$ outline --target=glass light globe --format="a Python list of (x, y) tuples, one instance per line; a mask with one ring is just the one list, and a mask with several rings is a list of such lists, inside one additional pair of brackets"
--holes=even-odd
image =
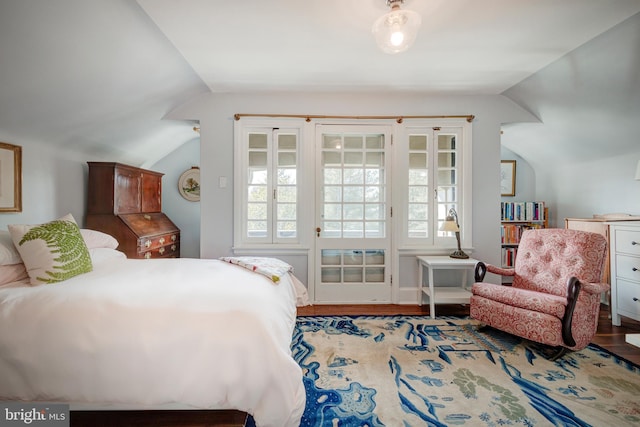
[(376, 39), (378, 46), (386, 53), (397, 53), (405, 51), (412, 45), (416, 38), (421, 22), (421, 18), (419, 14), (415, 12), (407, 10), (401, 10), (395, 7), (393, 10), (377, 19), (372, 27), (372, 31)]

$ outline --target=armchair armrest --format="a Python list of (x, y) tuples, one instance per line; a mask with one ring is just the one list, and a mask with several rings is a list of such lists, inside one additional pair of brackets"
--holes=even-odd
[(606, 283), (588, 283), (582, 282), (582, 290), (590, 294), (600, 294), (606, 292), (610, 290), (610, 284)]
[(582, 283), (575, 277), (571, 277), (568, 282), (567, 287), (567, 304), (562, 321), (562, 337), (565, 344), (569, 347), (575, 346), (576, 344), (571, 332), (573, 313), (574, 312), (578, 297), (582, 287)]
[(515, 276), (515, 270), (511, 268), (503, 268), (495, 266), (490, 264), (486, 264), (483, 262), (477, 262), (475, 269), (475, 282), (483, 282), (486, 272), (497, 274), (503, 276)]

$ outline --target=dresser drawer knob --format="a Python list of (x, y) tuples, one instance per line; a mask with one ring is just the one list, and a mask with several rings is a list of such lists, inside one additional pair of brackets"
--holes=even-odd
[(151, 246), (152, 242), (149, 240), (145, 241), (145, 244), (144, 244), (146, 248), (149, 248)]
[(176, 235), (172, 235), (171, 238), (171, 240), (175, 242), (177, 238), (177, 237)]
[(146, 258), (144, 259), (149, 259), (151, 258), (151, 254), (152, 253), (148, 252), (146, 253), (145, 253), (144, 257)]
[(159, 242), (161, 245), (164, 244), (165, 240), (163, 236), (162, 238), (159, 239)]
[(171, 248), (172, 251), (175, 251), (177, 247), (176, 245), (172, 245)]
[(165, 248), (163, 247), (161, 248), (159, 248), (158, 252), (161, 254), (163, 254), (165, 250)]

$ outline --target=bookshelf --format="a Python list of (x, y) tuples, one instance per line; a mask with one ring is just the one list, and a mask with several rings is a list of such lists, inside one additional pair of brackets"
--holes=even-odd
[(548, 209), (542, 201), (526, 201), (524, 202), (501, 202), (501, 267), (510, 268), (514, 267), (515, 259), (517, 253), (517, 249), (523, 232), (528, 229), (548, 228)]

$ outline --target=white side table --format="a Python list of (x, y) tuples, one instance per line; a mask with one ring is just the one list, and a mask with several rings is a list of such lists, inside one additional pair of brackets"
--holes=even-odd
[[(435, 304), (468, 304), (472, 293), (467, 289), (467, 274), (469, 270), (473, 270), (479, 261), (473, 258), (465, 259), (458, 259), (447, 256), (418, 256), (417, 259), (419, 266), (418, 278), (419, 282), (419, 293), (418, 297), (419, 305), (422, 305), (422, 299), (423, 293), (429, 297), (430, 311), (430, 317), (435, 320)], [(434, 282), (434, 270), (460, 270), (462, 274), (462, 280), (460, 287), (452, 286), (444, 286), (438, 287)], [(428, 269), (427, 286), (423, 286), (423, 268)]]

